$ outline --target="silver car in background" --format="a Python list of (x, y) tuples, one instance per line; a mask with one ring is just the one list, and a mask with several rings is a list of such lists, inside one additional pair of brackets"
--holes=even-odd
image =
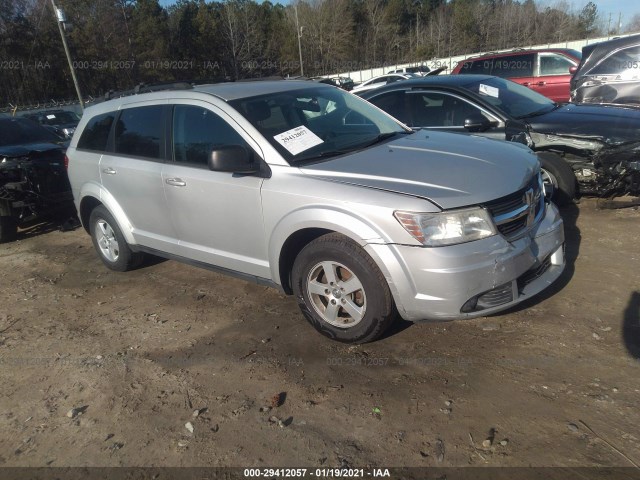
[(303, 81), (264, 81), (209, 85), (120, 96), (87, 109), (68, 149), (69, 175), (78, 212), (105, 266), (121, 272), (138, 266), (145, 252), (228, 273), (294, 294), (305, 317), (321, 333), (340, 342), (367, 342), (378, 338), (398, 314), (408, 321), (447, 320), (485, 315), (504, 310), (540, 292), (558, 278), (564, 269), (564, 225), (556, 207), (545, 201), (538, 162), (532, 151), (521, 145), (448, 133), (413, 131), (365, 101), (335, 87)]

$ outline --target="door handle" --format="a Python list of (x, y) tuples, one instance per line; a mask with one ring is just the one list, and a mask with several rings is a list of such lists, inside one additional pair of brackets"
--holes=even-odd
[(541, 81), (537, 83), (537, 86), (542, 86), (546, 85), (546, 82), (545, 81)]
[(530, 86), (530, 82), (523, 82), (522, 85), (524, 86), (528, 86), (526, 87)]
[(181, 187), (186, 186), (186, 182), (179, 178), (169, 178), (164, 181), (169, 185)]
[(104, 174), (113, 175), (117, 173), (118, 172), (110, 167), (107, 167), (102, 170)]

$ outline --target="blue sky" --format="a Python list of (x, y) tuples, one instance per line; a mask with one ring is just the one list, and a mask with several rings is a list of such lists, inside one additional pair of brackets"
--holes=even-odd
[[(604, 22), (608, 22), (609, 14), (611, 14), (611, 25), (614, 26), (618, 19), (619, 14), (621, 14), (621, 21), (623, 26), (630, 20), (633, 15), (640, 12), (640, 3), (636, 0), (591, 0), (597, 5), (601, 18)], [(567, 0), (570, 6), (571, 10), (578, 12), (587, 4), (589, 0)], [(541, 6), (545, 6), (557, 4), (560, 0), (536, 0)], [(175, 0), (160, 0), (161, 5), (166, 6), (175, 3)], [(291, 0), (270, 0), (274, 3), (288, 4)]]

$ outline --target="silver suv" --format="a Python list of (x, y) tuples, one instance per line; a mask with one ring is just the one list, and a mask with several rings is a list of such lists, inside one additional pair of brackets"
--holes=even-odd
[(295, 295), (304, 316), (322, 334), (343, 342), (368, 342), (380, 336), (398, 314), (408, 321), (443, 320), (481, 316), (503, 310), (543, 290), (558, 278), (564, 268), (564, 227), (556, 206), (545, 201), (537, 157), (522, 145), (456, 134), (411, 130), (366, 101), (332, 86), (303, 81), (264, 81), (209, 85), (131, 95), (106, 101), (87, 109), (68, 148), (69, 175), (78, 212), (105, 266), (121, 272), (138, 266), (145, 252), (235, 275)]

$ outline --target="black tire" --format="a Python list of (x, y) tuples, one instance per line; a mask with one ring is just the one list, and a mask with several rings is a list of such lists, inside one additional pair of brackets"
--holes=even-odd
[(16, 217), (12, 216), (0, 216), (0, 243), (6, 243), (14, 241), (17, 239), (17, 233), (18, 221)]
[(94, 246), (101, 260), (109, 269), (122, 272), (133, 269), (140, 265), (145, 255), (139, 252), (133, 252), (127, 243), (117, 223), (113, 217), (105, 207), (101, 205), (95, 208), (91, 213), (90, 218), (90, 232)]
[[(386, 280), (373, 260), (362, 248), (350, 239), (338, 233), (332, 233), (321, 236), (304, 247), (295, 260), (292, 271), (293, 290), (302, 313), (312, 326), (322, 334), (334, 340), (347, 343), (365, 343), (378, 339), (395, 319), (395, 310), (392, 297)], [(332, 287), (324, 266), (330, 266), (336, 281)], [(312, 282), (317, 288), (324, 289), (322, 294), (311, 293)], [(360, 315), (353, 315), (354, 307), (360, 310)], [(351, 292), (347, 291), (355, 285), (361, 286)], [(333, 322), (342, 326), (333, 325), (327, 318), (332, 318)], [(347, 284), (348, 279), (353, 281)]]
[(554, 185), (554, 190), (551, 199), (557, 206), (563, 206), (572, 203), (576, 194), (576, 184), (577, 180), (571, 168), (567, 162), (559, 156), (551, 152), (538, 152), (537, 154), (541, 164), (543, 179), (546, 175)]

